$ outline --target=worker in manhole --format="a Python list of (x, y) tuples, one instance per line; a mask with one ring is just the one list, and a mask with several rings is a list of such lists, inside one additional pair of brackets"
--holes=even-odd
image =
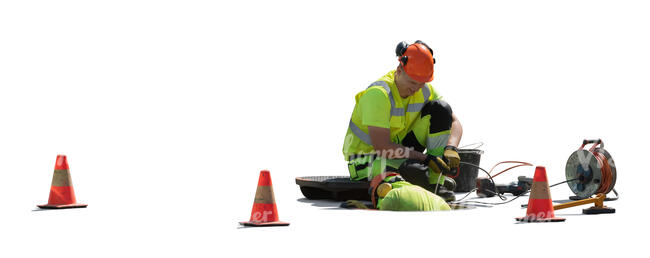
[(419, 186), (435, 194), (448, 202), (455, 200), (453, 190), (455, 186), (454, 180), (448, 176), (456, 174), (460, 161), (457, 148), (462, 136), (462, 126), (449, 104), (442, 100), (429, 82), (433, 81), (435, 59), (431, 48), (421, 41), (410, 44), (402, 42), (397, 45), (396, 53), (399, 63), (396, 69), (387, 73), (355, 96), (356, 101), (344, 142), (343, 152), (352, 180), (370, 180), (388, 172), (397, 172), (400, 176), (383, 176), (381, 180), (403, 180), (400, 186), (406, 183)]

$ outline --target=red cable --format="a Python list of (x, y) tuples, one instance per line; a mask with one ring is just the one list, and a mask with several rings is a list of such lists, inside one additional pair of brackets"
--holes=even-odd
[(601, 180), (601, 184), (596, 193), (601, 193), (605, 194), (605, 193), (609, 188), (612, 181), (612, 177), (613, 177), (612, 173), (611, 168), (607, 159), (602, 153), (595, 151), (593, 151), (594, 156), (595, 156), (598, 163), (601, 168), (601, 173), (602, 175)]
[[(601, 151), (598, 151), (597, 146), (600, 145), (603, 152), (604, 144), (600, 138), (588, 151), (594, 155), (601, 170), (601, 183), (599, 187), (595, 193), (601, 193), (606, 194), (607, 188), (608, 190), (612, 182), (613, 174), (607, 158)], [(583, 140), (583, 143), (580, 149), (583, 149), (587, 142)]]
[(520, 165), (513, 166), (501, 171), (500, 172), (496, 174), (491, 176), (492, 178), (498, 176), (498, 175), (503, 173), (514, 168), (524, 166), (534, 166), (530, 163), (518, 161), (503, 161), (496, 164), (490, 169), (489, 174), (491, 174), (491, 173), (498, 165), (508, 163), (515, 163)]

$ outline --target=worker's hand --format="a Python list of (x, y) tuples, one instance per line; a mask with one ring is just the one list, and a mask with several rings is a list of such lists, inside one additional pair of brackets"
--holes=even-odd
[(345, 208), (350, 208), (365, 209), (369, 209), (366, 205), (359, 201), (355, 200), (349, 200), (345, 202), (343, 202), (340, 206), (340, 207)]
[(446, 147), (443, 156), (447, 159), (449, 167), (452, 169), (458, 168), (460, 163), (460, 158), (456, 147), (450, 145)]
[(424, 162), (429, 168), (431, 168), (434, 173), (438, 173), (449, 174), (450, 169), (449, 167), (444, 161), (441, 157), (439, 157), (431, 155), (427, 155), (427, 157)]

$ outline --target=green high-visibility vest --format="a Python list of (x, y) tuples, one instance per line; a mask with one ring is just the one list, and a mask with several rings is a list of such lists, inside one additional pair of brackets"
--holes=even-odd
[(359, 106), (359, 101), (363, 95), (372, 89), (378, 89), (386, 95), (386, 101), (390, 103), (390, 122), (390, 133), (391, 141), (398, 143), (409, 131), (413, 123), (420, 114), (420, 112), (426, 103), (440, 98), (429, 83), (412, 95), (408, 97), (409, 104), (404, 104), (394, 81), (395, 75), (394, 69), (376, 81), (371, 84), (367, 89), (358, 93), (355, 97), (356, 103), (347, 130), (343, 148), (343, 152), (345, 160), (349, 160), (350, 155), (369, 154), (374, 153), (374, 149), (368, 131), (368, 126), (362, 125), (361, 120), (362, 119), (361, 112), (372, 112), (372, 110), (361, 110)]

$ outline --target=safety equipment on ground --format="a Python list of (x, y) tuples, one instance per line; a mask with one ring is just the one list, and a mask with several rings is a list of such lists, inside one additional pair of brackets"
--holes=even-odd
[(52, 180), (48, 204), (36, 205), (40, 208), (47, 209), (83, 208), (87, 207), (87, 204), (82, 204), (76, 203), (76, 198), (73, 187), (66, 155), (58, 155), (56, 159), (53, 178)]
[(403, 41), (398, 44), (395, 51), (401, 66), (408, 75), (413, 79), (419, 82), (424, 83), (429, 82), (433, 80), (433, 70), (435, 62), (432, 49), (422, 41), (418, 40), (413, 44), (409, 44)]
[(260, 174), (250, 219), (248, 222), (240, 222), (241, 225), (246, 226), (288, 226), (289, 223), (280, 221), (274, 196), (270, 172), (267, 170), (262, 170)]
[(457, 148), (454, 146), (448, 145), (450, 146), (445, 147), (444, 156), (447, 159), (449, 167), (452, 169), (458, 168), (460, 164), (460, 156), (459, 156)]
[(517, 221), (526, 222), (556, 222), (563, 221), (566, 219), (555, 217), (555, 216), (546, 173), (545, 167), (541, 166), (537, 166), (535, 171), (527, 208), (526, 216), (522, 217), (516, 218)]

